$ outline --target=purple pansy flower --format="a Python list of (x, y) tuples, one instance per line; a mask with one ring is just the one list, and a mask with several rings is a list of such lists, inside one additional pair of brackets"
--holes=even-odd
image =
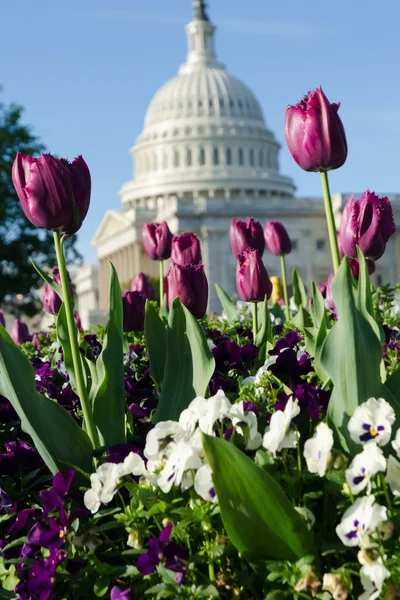
[(230, 341), (224, 341), (219, 344), (214, 348), (212, 350), (216, 363), (216, 370), (222, 373), (226, 373), (232, 369), (242, 367), (243, 363), (242, 358), (241, 349), (237, 343)]

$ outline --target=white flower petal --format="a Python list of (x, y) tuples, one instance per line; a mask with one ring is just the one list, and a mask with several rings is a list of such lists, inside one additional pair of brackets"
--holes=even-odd
[(308, 470), (312, 473), (316, 473), (321, 477), (325, 475), (328, 466), (328, 462), (330, 458), (333, 445), (333, 432), (326, 423), (321, 422), (317, 427), (314, 436), (306, 441), (304, 445), (304, 457), (306, 461)]

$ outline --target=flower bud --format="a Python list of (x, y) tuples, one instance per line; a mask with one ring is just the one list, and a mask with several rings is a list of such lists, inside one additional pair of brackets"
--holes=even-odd
[[(42, 300), (43, 309), (50, 314), (57, 315), (62, 305), (62, 301), (58, 294), (54, 291), (52, 287), (47, 284), (44, 289), (44, 292)], [(58, 285), (62, 286), (60, 273), (58, 267), (54, 267), (52, 273), (52, 278)], [(71, 297), (73, 296), (73, 290), (70, 277), (67, 272), (70, 289)]]
[(17, 318), (14, 322), (11, 329), (10, 334), (11, 337), (16, 344), (21, 344), (30, 341), (31, 337), (29, 333), (28, 326)]
[(48, 338), (48, 334), (44, 331), (39, 331), (32, 334), (32, 343), (35, 349), (38, 353), (41, 349), (41, 342)]
[(347, 157), (347, 143), (344, 128), (338, 113), (340, 103), (331, 105), (320, 87), (314, 91), (310, 91), (296, 106), (288, 106), (285, 113), (285, 136), (288, 147), (294, 159), (300, 167), (306, 171), (324, 171), (336, 169), (343, 165)]
[(152, 285), (149, 280), (144, 273), (140, 272), (132, 279), (130, 291), (137, 291), (141, 293), (146, 299), (155, 300), (155, 293)]
[(256, 250), (252, 249), (248, 249), (240, 255), (237, 263), (236, 276), (236, 284), (238, 293), (240, 298), (245, 301), (263, 301), (265, 297), (269, 298), (272, 292), (273, 286), (260, 256)]
[(177, 236), (173, 236), (171, 252), (171, 263), (178, 264), (184, 266), (201, 263), (202, 259), (200, 243), (199, 238), (193, 233), (187, 232)]
[(391, 204), (387, 197), (379, 197), (368, 189), (357, 202), (352, 195), (344, 207), (342, 215), (339, 235), (340, 241), (340, 245), (345, 255), (351, 258), (357, 258), (357, 254), (356, 245), (358, 245), (363, 254), (368, 258), (375, 261), (379, 259), (383, 254), (389, 237), (395, 232), (396, 228), (394, 222)]
[(230, 233), (230, 238), (232, 250), (235, 257), (238, 258), (246, 249), (251, 248), (258, 250), (260, 256), (262, 256), (265, 248), (265, 243), (261, 223), (250, 217), (246, 221), (234, 219), (231, 220)]
[(79, 230), (86, 215), (90, 204), (91, 182), (90, 172), (81, 155), (75, 158), (72, 163), (62, 158), (58, 159), (49, 154), (42, 154), (39, 159), (18, 152), (15, 159), (12, 170), (12, 179), (24, 212), (29, 221), (36, 226), (51, 230), (59, 230), (68, 234), (72, 234)]
[(5, 320), (4, 315), (2, 310), (0, 308), (0, 325), (2, 325), (5, 329)]
[(335, 311), (336, 308), (334, 300), (332, 295), (331, 288), (331, 284), (334, 277), (335, 273), (332, 271), (329, 275), (328, 279), (326, 283), (326, 293), (325, 298), (326, 304), (330, 310)]
[(164, 260), (169, 258), (171, 254), (171, 250), (172, 234), (166, 222), (158, 223), (148, 223), (143, 225), (142, 230), (142, 236), (144, 249), (147, 255), (153, 260)]
[(140, 331), (144, 330), (145, 310), (146, 297), (138, 291), (124, 291), (122, 296), (123, 308), (123, 332)]
[(177, 296), (187, 309), (192, 313), (194, 317), (200, 319), (205, 315), (208, 302), (208, 284), (204, 269), (204, 265), (200, 264), (194, 264), (185, 266), (178, 264), (172, 264), (165, 278), (165, 286), (167, 306), (169, 310), (173, 301)]
[(83, 333), (83, 329), (80, 316), (78, 311), (75, 310), (74, 313), (74, 320), (78, 330), (81, 333)]
[(264, 228), (264, 237), (266, 245), (270, 253), (276, 256), (282, 256), (290, 253), (292, 248), (290, 238), (284, 226), (278, 221), (268, 221)]

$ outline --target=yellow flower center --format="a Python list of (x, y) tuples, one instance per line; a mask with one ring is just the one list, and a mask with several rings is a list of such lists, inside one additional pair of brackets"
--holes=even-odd
[(375, 437), (378, 433), (376, 429), (373, 428), (370, 430), (370, 434)]
[(62, 531), (60, 531), (59, 534), (59, 538), (60, 538), (62, 539), (65, 535), (66, 534)]

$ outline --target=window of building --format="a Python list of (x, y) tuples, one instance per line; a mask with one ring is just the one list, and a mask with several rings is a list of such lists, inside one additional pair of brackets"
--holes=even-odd
[(264, 157), (263, 150), (260, 149), (259, 152), (259, 166), (262, 167), (264, 166)]
[(232, 163), (232, 153), (230, 148), (227, 148), (226, 151), (226, 163), (227, 165), (231, 165)]
[(249, 160), (250, 166), (254, 166), (254, 151), (255, 150), (251, 149), (249, 151)]
[(298, 240), (294, 239), (291, 240), (292, 250), (294, 250), (298, 249)]
[(238, 155), (238, 159), (239, 165), (243, 165), (244, 163), (244, 156), (243, 149), (241, 148), (239, 148)]
[(321, 250), (325, 248), (325, 240), (323, 239), (318, 239), (316, 242), (316, 248), (317, 250)]
[(218, 148), (214, 148), (213, 151), (213, 163), (214, 165), (218, 165), (219, 163), (219, 150)]
[(174, 167), (177, 168), (178, 168), (180, 163), (179, 157), (179, 153), (176, 149), (174, 152)]
[(192, 153), (190, 148), (189, 147), (186, 151), (186, 166), (190, 167), (192, 164)]
[(199, 151), (199, 163), (201, 166), (205, 165), (205, 152), (204, 148), (200, 148)]
[(168, 168), (168, 156), (166, 151), (164, 151), (163, 154), (163, 168), (166, 169)]

